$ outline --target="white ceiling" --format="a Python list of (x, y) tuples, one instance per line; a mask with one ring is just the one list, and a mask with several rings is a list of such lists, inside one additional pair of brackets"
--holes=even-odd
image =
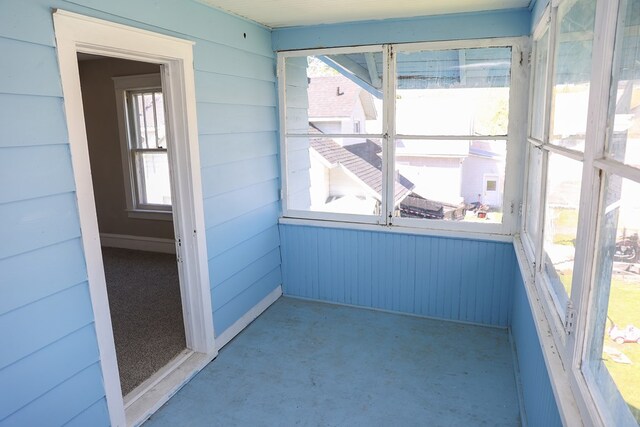
[(521, 8), (528, 7), (530, 0), (375, 0), (221, 0), (198, 0), (203, 3), (252, 20), (272, 28), (306, 25), (310, 25), (394, 18), (400, 18), (453, 13), (474, 12), (486, 10)]

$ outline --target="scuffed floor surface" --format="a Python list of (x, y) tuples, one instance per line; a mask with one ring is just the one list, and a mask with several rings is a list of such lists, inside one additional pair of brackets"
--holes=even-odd
[(520, 420), (511, 349), (507, 331), (293, 299), (283, 297), (224, 348), (214, 360), (151, 418), (145, 426), (419, 426), (519, 426)]

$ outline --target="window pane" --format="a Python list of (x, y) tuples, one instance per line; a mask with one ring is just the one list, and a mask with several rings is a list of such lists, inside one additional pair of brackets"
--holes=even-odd
[(135, 148), (166, 148), (166, 131), (163, 96), (160, 90), (148, 91), (130, 92), (131, 102), (133, 109), (131, 119), (133, 123), (135, 139), (134, 144)]
[(511, 48), (478, 48), (454, 50), (410, 52), (398, 52), (396, 56), (397, 79), (396, 106), (396, 117), (397, 133), (407, 135), (506, 135), (508, 125)]
[[(382, 125), (382, 80), (383, 64), (381, 51), (361, 53), (296, 57), (285, 58), (286, 74), (286, 130), (288, 134), (302, 134), (320, 132), (327, 134), (368, 134), (381, 133)], [(365, 138), (352, 138), (339, 141), (340, 144), (355, 144), (364, 142)]]
[(577, 150), (583, 151), (586, 128), (591, 74), (591, 61), (596, 0), (577, 0), (562, 2), (558, 10), (558, 29), (556, 39), (555, 61), (553, 82), (550, 143)]
[(138, 196), (139, 204), (144, 205), (171, 205), (171, 194), (169, 168), (167, 153), (139, 152), (136, 153), (138, 172)]
[(586, 367), (593, 376), (614, 420), (614, 425), (631, 425), (633, 421), (640, 422), (640, 248), (638, 238), (640, 227), (640, 184), (615, 176), (607, 176), (599, 242), (595, 292), (594, 321), (589, 327), (589, 331), (592, 335), (586, 356)]
[(619, 161), (635, 166), (640, 168), (640, 31), (640, 0), (626, 1), (626, 8), (623, 12), (624, 29), (620, 32), (621, 36), (617, 39), (616, 46), (618, 62), (615, 67), (614, 74), (613, 89), (615, 96), (613, 127), (613, 133), (607, 147), (608, 156)]
[(506, 152), (506, 141), (472, 140), (396, 140), (395, 174), (395, 216), (413, 218), (476, 221), (480, 222), (501, 223)]
[(528, 165), (529, 169), (527, 182), (526, 207), (524, 214), (525, 216), (525, 231), (527, 236), (534, 242), (538, 236), (538, 232), (540, 211), (540, 189), (541, 179), (542, 157), (542, 151), (530, 144), (529, 149), (529, 154)]
[(532, 110), (531, 115), (531, 121), (530, 136), (540, 141), (543, 139), (544, 133), (545, 104), (546, 94), (546, 82), (548, 58), (549, 32), (548, 27), (541, 38), (534, 43), (534, 55), (532, 73), (532, 77), (533, 81), (531, 106)]
[(558, 296), (563, 300), (570, 294), (574, 263), (582, 173), (582, 163), (554, 153), (549, 153), (545, 215), (544, 244), (544, 267), (545, 275)]
[(363, 142), (355, 144), (346, 144), (342, 141), (323, 136), (319, 131), (315, 136), (292, 138), (287, 139), (287, 196), (288, 209), (298, 210), (368, 215), (379, 215), (382, 196), (382, 176), (381, 141), (377, 139), (363, 139)]

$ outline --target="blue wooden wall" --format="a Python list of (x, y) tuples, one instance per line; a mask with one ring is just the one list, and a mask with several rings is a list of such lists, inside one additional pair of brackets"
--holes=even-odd
[(511, 327), (511, 332), (515, 344), (524, 404), (524, 411), (529, 426), (543, 426), (547, 427), (562, 426), (562, 424), (539, 341), (533, 317), (520, 270), (516, 266), (515, 285), (513, 296), (513, 317)]
[(216, 334), (220, 334), (281, 283), (277, 219), (279, 214), (275, 69), (270, 30), (191, 1), (177, 0), (156, 1), (50, 0), (3, 0), (0, 4), (0, 54), (4, 59), (0, 72), (0, 264), (0, 426), (55, 425), (105, 426), (108, 419), (81, 238), (52, 21), (52, 8), (60, 8), (195, 41), (194, 60), (207, 241)]
[(416, 42), (505, 37), (526, 36), (530, 35), (530, 12), (526, 9), (513, 9), (473, 13), (442, 15), (405, 19), (394, 19), (338, 24), (321, 25), (275, 29), (272, 34), (274, 50), (289, 50), (309, 48)]
[(515, 255), (512, 244), (506, 243), (391, 233), (290, 225), (280, 225), (283, 277), (283, 291), (287, 295), (432, 317), (504, 327), (510, 326), (512, 294), (515, 268)]

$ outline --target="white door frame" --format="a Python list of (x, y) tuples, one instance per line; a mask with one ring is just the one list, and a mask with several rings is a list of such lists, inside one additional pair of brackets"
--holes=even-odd
[[(53, 16), (70, 147), (76, 187), (80, 223), (100, 358), (111, 425), (120, 426), (141, 421), (138, 415), (132, 420), (128, 407), (126, 416), (120, 384), (108, 302), (91, 174), (77, 58), (79, 52), (161, 64), (163, 87), (167, 101), (168, 125), (167, 133), (173, 143), (169, 148), (169, 159), (172, 170), (173, 213), (187, 349), (206, 360), (212, 360), (217, 353), (214, 337), (208, 264), (205, 237), (204, 214), (199, 158), (192, 48), (192, 42), (56, 9)], [(146, 414), (158, 407), (198, 369), (205, 364), (184, 364), (191, 370), (178, 379), (171, 375), (177, 383), (173, 385), (160, 397), (147, 398)]]

